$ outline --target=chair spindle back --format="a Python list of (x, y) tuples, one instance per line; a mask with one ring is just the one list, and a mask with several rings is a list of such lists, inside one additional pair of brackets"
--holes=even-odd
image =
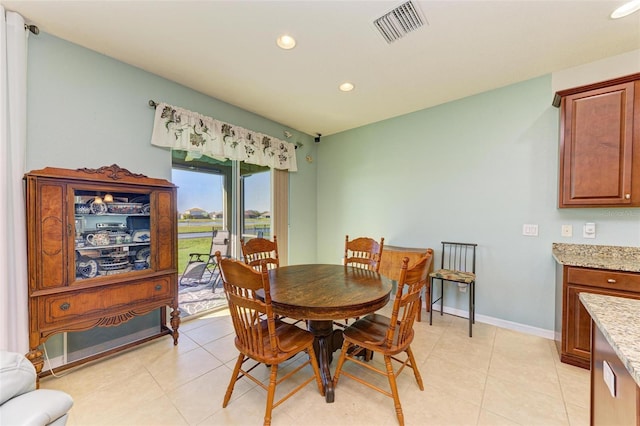
[(476, 261), (476, 250), (477, 244), (471, 243), (443, 242), (442, 243), (442, 254), (441, 269), (454, 270), (464, 272), (470, 272), (475, 273)]
[(393, 346), (402, 346), (413, 339), (413, 325), (421, 307), (421, 292), (427, 285), (429, 271), (433, 257), (433, 252), (431, 251), (419, 260), (412, 268), (408, 268), (409, 258), (405, 257), (403, 261), (400, 278), (398, 282), (398, 289), (396, 294), (385, 341), (385, 345), (389, 348)]
[[(226, 297), (236, 336), (236, 345), (241, 347), (245, 351), (258, 359), (275, 356), (278, 347), (275, 330), (275, 321), (271, 304), (270, 285), (267, 268), (265, 264), (260, 265), (261, 271), (257, 271), (252, 267), (236, 260), (223, 258), (219, 252), (215, 253), (220, 268)], [(263, 290), (263, 296), (258, 294), (258, 290)]]
[(273, 241), (262, 238), (254, 238), (245, 242), (244, 238), (241, 239), (241, 247), (245, 263), (257, 270), (260, 270), (260, 266), (262, 263), (266, 263), (267, 269), (273, 269), (279, 267), (279, 262), (277, 240), (277, 238), (274, 234)]
[(379, 273), (379, 271), (384, 244), (384, 238), (381, 238), (380, 243), (373, 239), (368, 237), (360, 237), (349, 241), (349, 236), (346, 234), (345, 243), (344, 265), (353, 266), (368, 269)]

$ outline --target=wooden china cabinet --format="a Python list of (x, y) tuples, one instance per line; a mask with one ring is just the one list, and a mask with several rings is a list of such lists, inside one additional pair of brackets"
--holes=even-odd
[[(58, 368), (62, 370), (170, 333), (177, 345), (179, 321), (177, 274), (177, 230), (176, 187), (168, 181), (133, 173), (114, 164), (96, 169), (76, 169), (46, 168), (25, 174), (26, 187), (29, 307), (29, 357), (40, 376), (43, 366), (42, 344), (55, 333), (121, 325), (135, 317), (160, 309), (161, 323), (156, 333), (149, 337), (71, 363)], [(166, 307), (171, 308), (169, 328)]]

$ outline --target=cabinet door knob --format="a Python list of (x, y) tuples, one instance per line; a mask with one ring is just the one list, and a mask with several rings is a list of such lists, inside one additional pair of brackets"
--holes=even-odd
[(631, 198), (631, 194), (625, 194), (625, 199), (630, 199)]
[(65, 302), (61, 304), (60, 307), (61, 310), (64, 311), (68, 310), (70, 308), (70, 304), (67, 302)]
[(162, 285), (159, 284), (155, 286), (155, 290), (159, 290), (158, 291), (162, 289)]
[(611, 279), (611, 278), (607, 280), (607, 282), (612, 284), (617, 282), (616, 281), (615, 279)]

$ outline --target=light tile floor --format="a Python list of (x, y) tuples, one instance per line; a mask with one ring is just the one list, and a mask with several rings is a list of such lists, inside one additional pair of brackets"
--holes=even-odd
[[(589, 423), (589, 371), (560, 363), (553, 341), (480, 323), (474, 324), (474, 338), (468, 338), (468, 320), (448, 315), (434, 315), (434, 325), (430, 327), (423, 311), (423, 322), (415, 324), (416, 337), (412, 345), (426, 389), (420, 392), (410, 369), (405, 369), (397, 379), (406, 425), (585, 425)], [(174, 347), (168, 336), (113, 356), (63, 373), (61, 378), (48, 377), (41, 380), (41, 388), (65, 390), (75, 398), (68, 426), (111, 425), (262, 425), (266, 392), (248, 380), (237, 382), (230, 405), (223, 409), (222, 401), (237, 354), (233, 341), (233, 328), (227, 311), (223, 310), (182, 323), (180, 330), (179, 345)], [(273, 410), (272, 425), (398, 425), (392, 400), (346, 377), (340, 377), (334, 404), (326, 404), (313, 383)], [(346, 368), (372, 376), (353, 363), (347, 363)], [(372, 362), (382, 365), (380, 356), (375, 356)], [(263, 368), (263, 378), (268, 381), (268, 369)], [(381, 376), (372, 379), (379, 382), (387, 380)], [(301, 360), (292, 359), (288, 368)], [(285, 381), (281, 387), (291, 387)]]

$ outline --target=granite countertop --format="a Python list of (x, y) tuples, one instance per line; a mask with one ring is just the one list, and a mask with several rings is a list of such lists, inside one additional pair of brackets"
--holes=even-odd
[(631, 247), (579, 244), (553, 243), (552, 248), (553, 255), (557, 262), (563, 265), (619, 271), (636, 272), (640, 272), (640, 247)]
[(604, 336), (636, 382), (640, 387), (640, 300), (581, 292), (579, 298)]

